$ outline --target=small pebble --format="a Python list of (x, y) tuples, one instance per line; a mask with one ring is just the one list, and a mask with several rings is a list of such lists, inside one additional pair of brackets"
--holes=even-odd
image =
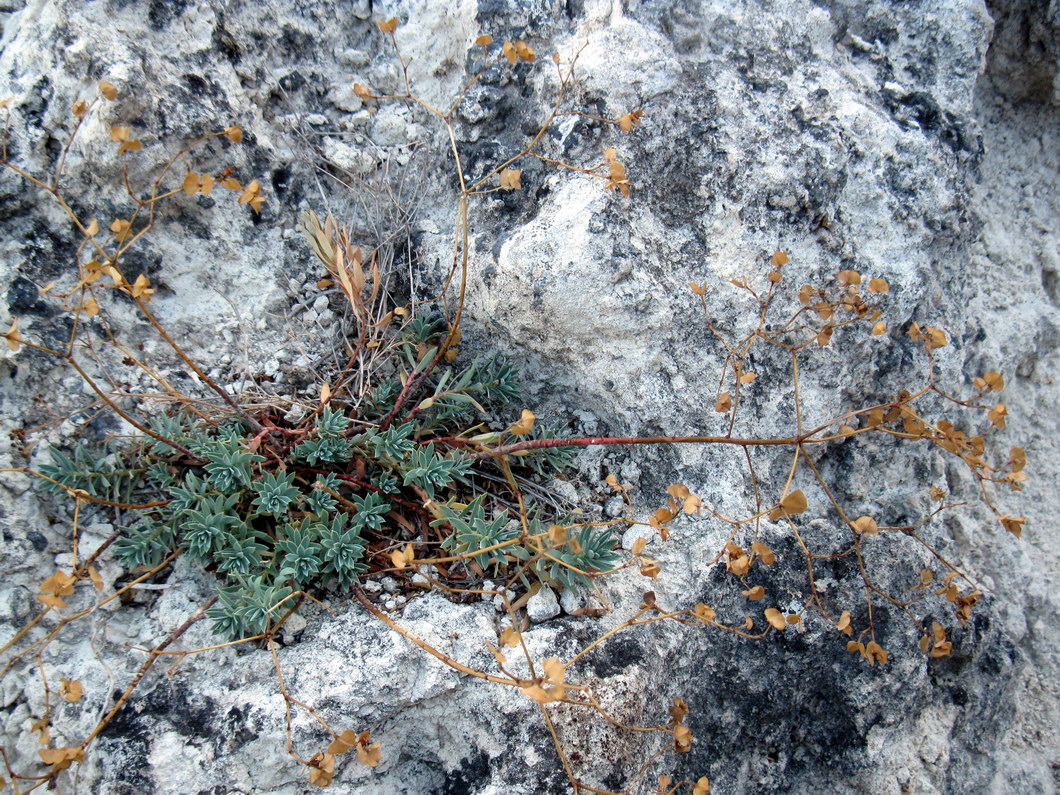
[(540, 590), (529, 599), (526, 605), (527, 615), (533, 623), (539, 623), (555, 617), (560, 614), (560, 605), (555, 593), (549, 586), (543, 586)]

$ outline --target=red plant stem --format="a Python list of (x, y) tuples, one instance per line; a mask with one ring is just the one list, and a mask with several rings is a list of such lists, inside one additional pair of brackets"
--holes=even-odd
[[(590, 437), (529, 440), (480, 451), (471, 455), (472, 459), (478, 460), (496, 456), (549, 448), (630, 445), (665, 444), (732, 444), (746, 447), (757, 446), (788, 446), (805, 441), (805, 437), (796, 437), (769, 439), (748, 439), (725, 436), (654, 436), (652, 437)], [(434, 438), (430, 442), (467, 445), (469, 441), (458, 437)]]
[[(338, 473), (330, 473), (335, 475), (338, 479), (367, 490), (381, 494), (389, 500), (417, 512), (430, 515), (422, 506), (414, 504), (361, 479), (353, 475)], [(329, 474), (324, 470), (310, 470), (316, 473), (323, 474)]]
[(380, 425), (380, 431), (386, 431), (407, 399), (421, 386), (423, 382), (442, 358), (444, 351), (440, 348), (438, 352), (422, 373), (414, 378), (410, 377), (396, 399), (394, 406), (386, 416)]

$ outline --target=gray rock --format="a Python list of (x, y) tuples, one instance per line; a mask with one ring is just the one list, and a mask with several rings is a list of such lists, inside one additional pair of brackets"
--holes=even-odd
[(617, 518), (624, 514), (626, 507), (625, 501), (618, 495), (607, 500), (604, 506), (604, 513), (610, 518)]
[(526, 608), (527, 614), (533, 623), (540, 623), (553, 618), (560, 614), (560, 606), (555, 592), (549, 587), (545, 585), (527, 601)]
[(407, 123), (403, 115), (397, 107), (387, 106), (380, 110), (375, 116), (371, 128), (371, 137), (373, 142), (380, 146), (392, 146), (406, 143), (406, 137)]
[(559, 596), (560, 605), (563, 611), (568, 614), (573, 614), (587, 606), (587, 601), (584, 596), (570, 590), (562, 589)]

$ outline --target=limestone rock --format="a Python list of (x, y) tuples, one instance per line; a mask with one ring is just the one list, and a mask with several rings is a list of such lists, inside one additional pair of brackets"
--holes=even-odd
[[(807, 353), (799, 382), (805, 423), (835, 417), (871, 398), (890, 401), (924, 363), (904, 336), (913, 320), (946, 329), (951, 344), (936, 355), (938, 383), (960, 390), (989, 368), (1004, 372), (1010, 425), (996, 448), (1026, 447), (1031, 480), (1000, 500), (1028, 520), (1021, 541), (1003, 533), (990, 511), (973, 504), (926, 524), (925, 538), (987, 591), (964, 628), (947, 612), (954, 655), (934, 660), (917, 652), (918, 630), (896, 609), (879, 606), (875, 624), (891, 655), (887, 666), (869, 667), (846, 651), (847, 636), (813, 619), (757, 640), (660, 622), (617, 634), (571, 667), (569, 681), (589, 682), (608, 710), (628, 724), (664, 724), (673, 698), (685, 698), (695, 739), (690, 753), (666, 757), (644, 780), (712, 778), (715, 792), (1053, 792), (1059, 742), (1056, 518), (1060, 461), (1057, 371), (1060, 336), (1060, 4), (1027, 0), (696, 0), (458, 0), (400, 0), (386, 7), (419, 96), (442, 108), (474, 73), (478, 33), (531, 42), (539, 59), (484, 83), (457, 112), (457, 146), (469, 175), (519, 151), (550, 109), (556, 87), (549, 54), (580, 55), (570, 100), (600, 118), (644, 109), (640, 125), (627, 135), (588, 117), (563, 117), (543, 143), (562, 159), (591, 168), (612, 145), (633, 183), (629, 200), (589, 176), (540, 162), (523, 164), (522, 189), (473, 199), (472, 271), (462, 349), (511, 354), (527, 375), (530, 409), (596, 435), (726, 434), (726, 419), (714, 410), (724, 351), (687, 284), (709, 282), (710, 322), (726, 333), (748, 332), (756, 304), (728, 281), (763, 277), (773, 250), (789, 252), (783, 287), (823, 283), (845, 268), (889, 280), (884, 339), (837, 330), (830, 347)], [(364, 1), (337, 22), (336, 3), (319, 0), (128, 2), (1, 2), (0, 97), (13, 96), (9, 144), (15, 162), (47, 174), (71, 129), (71, 106), (105, 77), (120, 93), (90, 117), (67, 158), (65, 190), (106, 226), (124, 209), (111, 126), (132, 123), (146, 147), (130, 159), (136, 184), (185, 141), (232, 123), (243, 126), (245, 143), (191, 154), (177, 165), (260, 179), (269, 196), (259, 217), (223, 197), (179, 197), (162, 208), (134, 263), (160, 288), (151, 306), (233, 394), (287, 395), (284, 367), (297, 360), (310, 373), (342, 339), (301, 338), (288, 321), (310, 285), (322, 275), (296, 230), (302, 211), (333, 212), (363, 238), (400, 228), (413, 263), (394, 292), (415, 301), (438, 292), (451, 266), (455, 191), (447, 136), (400, 102), (376, 111), (346, 92), (353, 70), (376, 91), (403, 92), (403, 74)], [(352, 793), (559, 793), (570, 789), (533, 702), (447, 667), (338, 594), (331, 613), (311, 606), (276, 653), (289, 691), (339, 729), (369, 730), (384, 746), (376, 769), (342, 755), (330, 791)], [(168, 679), (160, 662), (92, 747), (78, 777), (86, 792), (302, 792), (307, 772), (287, 756), (284, 710), (271, 651), (249, 644), (186, 657)], [(662, 573), (649, 581), (634, 566), (598, 582), (611, 613), (559, 617), (555, 594), (533, 604), (555, 617), (522, 633), (535, 658), (568, 657), (636, 611), (649, 589), (667, 609), (709, 604), (727, 624), (764, 626), (764, 606), (794, 612), (811, 600), (803, 549), (787, 525), (761, 520), (756, 531), (779, 560), (761, 576), (770, 601), (750, 602), (717, 556), (731, 530), (706, 514), (677, 518), (669, 541), (635, 527), (622, 538), (626, 549), (642, 534)], [(167, 579), (63, 632), (44, 657), (51, 676), (83, 681), (84, 710), (61, 704), (52, 743), (78, 742), (145, 659), (122, 645), (154, 646), (212, 593), (214, 577), (181, 558)], [(666, 486), (680, 482), (722, 513), (745, 514), (757, 499), (741, 453), (715, 447), (586, 448), (559, 496), (616, 516), (603, 474), (620, 472), (641, 521), (667, 501)], [(79, 238), (49, 197), (6, 172), (0, 175), (0, 315), (58, 345), (68, 330), (40, 289), (72, 264)], [(975, 484), (950, 458), (923, 448), (900, 458), (889, 447), (840, 439), (807, 452), (856, 510), (901, 524), (930, 510), (929, 484), (975, 497)], [(71, 549), (70, 506), (7, 474), (0, 478), (0, 644), (36, 615), (38, 586)], [(0, 457), (6, 467), (34, 463), (9, 431), (83, 409), (80, 380), (37, 351), (0, 361)], [(453, 659), (489, 671), (503, 616), (488, 601), (457, 605), (432, 592), (399, 607), (396, 582), (364, 586), (371, 599), (393, 600), (394, 619)], [(550, 713), (576, 752), (578, 771), (592, 786), (620, 790), (661, 740), (575, 722), (562, 705)], [(734, 435), (787, 437), (796, 429), (787, 352), (761, 353)], [(0, 687), (2, 743), (21, 769), (39, 758), (31, 726), (45, 708), (33, 655), (14, 666)], [(934, 557), (897, 532), (866, 541), (876, 588), (907, 594)], [(816, 560), (822, 597), (868, 626), (862, 583), (847, 557)], [(141, 319), (115, 306), (112, 327), (185, 390), (200, 388)], [(838, 551), (848, 536), (807, 480), (817, 514), (800, 527), (815, 550)], [(294, 746), (307, 759), (330, 741), (305, 711), (295, 711)], [(791, 460), (754, 452), (761, 480), (783, 485)], [(69, 419), (42, 434), (53, 445), (80, 444)], [(216, 643), (204, 621), (181, 639), (182, 650)], [(103, 418), (82, 429), (88, 440), (129, 430)], [(568, 614), (583, 602), (559, 595)]]

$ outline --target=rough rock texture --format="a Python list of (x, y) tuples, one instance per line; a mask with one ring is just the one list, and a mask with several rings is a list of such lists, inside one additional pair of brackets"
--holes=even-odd
[[(961, 0), (713, 0), (481, 0), (404, 2), (37, 0), (1, 3), (0, 95), (14, 96), (10, 143), (15, 160), (39, 172), (61, 151), (73, 101), (106, 76), (122, 94), (92, 117), (69, 156), (68, 195), (102, 219), (115, 215), (112, 124), (133, 123), (149, 144), (134, 162), (145, 171), (164, 160), (170, 146), (234, 121), (244, 126), (248, 143), (196, 154), (192, 164), (261, 177), (271, 197), (259, 219), (226, 202), (177, 199), (139, 251), (144, 272), (162, 287), (154, 305), (195, 356), (233, 384), (267, 375), (275, 392), (308, 384), (341, 333), (340, 305), (318, 291), (308, 249), (293, 231), (302, 210), (332, 208), (368, 240), (398, 232), (413, 272), (394, 287), (402, 297), (431, 295), (448, 270), (455, 200), (443, 136), (418, 113), (397, 103), (371, 115), (349, 88), (355, 80), (385, 91), (401, 89), (401, 75), (371, 18), (401, 17), (398, 39), (421, 97), (442, 103), (469, 78), (471, 42), (479, 32), (531, 41), (545, 63), (478, 87), (461, 108), (460, 149), (469, 175), (519, 149), (556, 90), (546, 53), (581, 51), (572, 100), (600, 116), (644, 108), (644, 125), (629, 136), (573, 116), (559, 121), (547, 144), (552, 155), (588, 165), (613, 144), (635, 183), (631, 201), (604, 190), (600, 182), (539, 162), (525, 164), (521, 191), (475, 200), (467, 346), (506, 351), (526, 369), (535, 410), (586, 434), (724, 433), (713, 403), (722, 353), (686, 283), (761, 277), (772, 250), (790, 251), (789, 283), (821, 282), (845, 267), (890, 280), (885, 316), (893, 336), (843, 335), (805, 360), (801, 392), (807, 424), (898, 391), (924, 364), (901, 332), (913, 319), (947, 329), (952, 345), (939, 353), (939, 380), (957, 390), (989, 368), (1004, 372), (1011, 425), (997, 447), (1025, 446), (1031, 477), (1022, 495), (1001, 495), (1005, 508), (1028, 519), (1019, 542), (974, 504), (929, 527), (927, 538), (987, 590), (967, 628), (952, 628), (953, 656), (929, 661), (916, 651), (917, 632), (898, 612), (880, 608), (876, 620), (892, 661), (872, 669), (845, 651), (845, 639), (817, 621), (758, 642), (661, 625), (621, 634), (585, 658), (570, 677), (592, 682), (618, 720), (663, 723), (673, 696), (688, 700), (694, 750), (651, 768), (682, 780), (709, 774), (716, 792), (1055, 792), (1058, 755), (1057, 511), (1060, 300), (1060, 2)], [(415, 648), (350, 602), (336, 599), (337, 616), (310, 609), (304, 630), (279, 652), (289, 690), (340, 728), (368, 729), (383, 742), (383, 762), (372, 771), (344, 757), (332, 790), (362, 793), (528, 793), (565, 791), (567, 783), (537, 711), (525, 698), (460, 675)], [(284, 754), (283, 704), (268, 651), (240, 647), (186, 658), (171, 680), (154, 670), (90, 752), (77, 781), (87, 792), (305, 792), (305, 772)], [(87, 698), (61, 707), (52, 736), (57, 745), (82, 738), (144, 659), (121, 644), (156, 644), (209, 595), (212, 577), (181, 562), (161, 587), (66, 631), (43, 658), (51, 676), (81, 679)], [(733, 621), (752, 609), (720, 565), (707, 565), (728, 534), (724, 526), (703, 519), (679, 521), (671, 541), (651, 543), (664, 572), (653, 584), (631, 570), (604, 581), (612, 611), (600, 619), (565, 615), (534, 625), (525, 635), (534, 654), (566, 657), (635, 610), (648, 586), (668, 608), (706, 602)], [(661, 447), (582, 452), (572, 494), (593, 515), (621, 513), (601, 479), (610, 471), (633, 486), (636, 519), (663, 503), (665, 486), (679, 480), (723, 512), (746, 511), (755, 498), (733, 450)], [(3, 315), (20, 317), (25, 331), (62, 335), (57, 311), (38, 291), (69, 265), (77, 238), (47, 197), (6, 173), (0, 179)], [(843, 442), (815, 452), (817, 465), (857, 511), (905, 523), (929, 509), (929, 484), (975, 499), (967, 474), (928, 448)], [(40, 495), (21, 474), (0, 481), (4, 552), (0, 636), (5, 641), (34, 614), (36, 584), (69, 558), (69, 507)], [(6, 429), (37, 424), (85, 399), (76, 378), (53, 361), (26, 351), (0, 365), (0, 412)], [(500, 615), (490, 602), (458, 607), (433, 594), (409, 603), (399, 620), (453, 658), (487, 669)], [(558, 710), (555, 719), (580, 774), (595, 786), (622, 788), (656, 744)], [(30, 659), (0, 686), (3, 746), (21, 770), (35, 758), (42, 691)], [(784, 358), (763, 354), (736, 435), (790, 435), (794, 403)], [(782, 609), (796, 609), (809, 594), (798, 545), (779, 524), (762, 528), (781, 561), (760, 580)], [(881, 588), (906, 591), (931, 555), (893, 538), (869, 555)], [(114, 310), (116, 332), (143, 343), (182, 389), (196, 388), (137, 319)], [(720, 329), (746, 327), (749, 303), (733, 290), (713, 286), (708, 301)], [(818, 573), (861, 628), (866, 621), (845, 562)], [(807, 529), (821, 548), (839, 547), (838, 528), (818, 502)], [(784, 483), (788, 459), (763, 452), (754, 462), (774, 492)], [(304, 712), (295, 718), (297, 747), (307, 757), (324, 743)], [(82, 552), (113, 531), (102, 514), (84, 529)], [(26, 463), (19, 445), (4, 433), (0, 452), (16, 466)], [(212, 642), (202, 623), (180, 641), (186, 649)], [(45, 434), (50, 444), (68, 444), (69, 422)], [(114, 429), (101, 418), (88, 435)], [(104, 565), (108, 585), (123, 573)]]

